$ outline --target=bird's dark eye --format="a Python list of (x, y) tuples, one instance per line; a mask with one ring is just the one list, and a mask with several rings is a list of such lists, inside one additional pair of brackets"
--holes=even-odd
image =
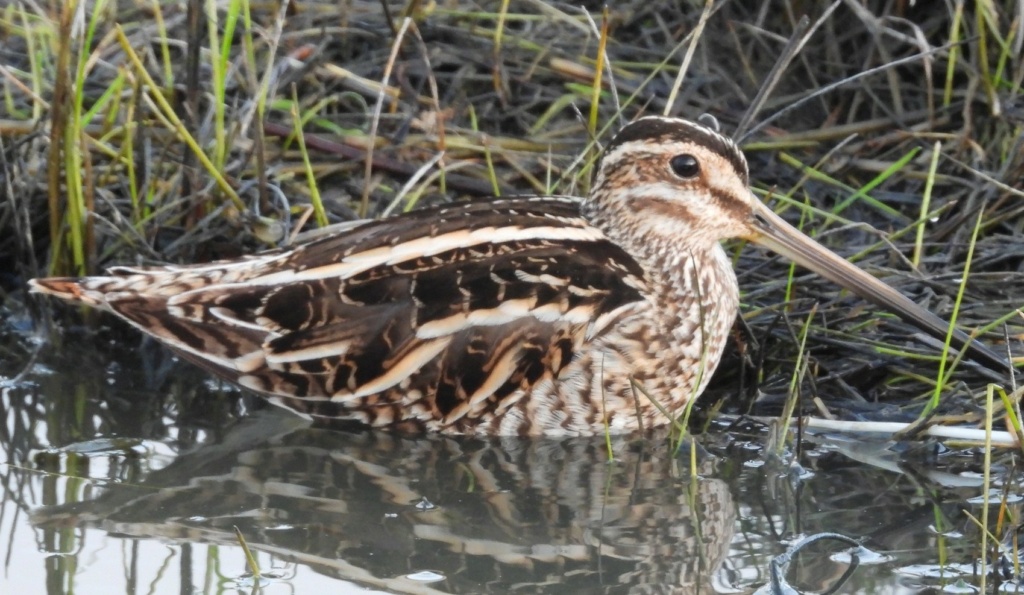
[(681, 154), (672, 158), (670, 162), (670, 166), (673, 172), (681, 178), (688, 179), (696, 177), (700, 171), (700, 164), (696, 157), (690, 154)]

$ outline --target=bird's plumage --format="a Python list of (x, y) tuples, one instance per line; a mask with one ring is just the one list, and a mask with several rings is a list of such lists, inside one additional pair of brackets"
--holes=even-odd
[[(798, 260), (823, 250), (769, 211), (749, 193), (747, 163), (738, 148), (715, 129), (682, 120), (651, 117), (629, 124), (604, 150), (589, 198), (553, 197), (504, 198), (431, 208), (364, 224), (288, 249), (207, 265), (110, 269), (105, 277), (33, 280), (33, 289), (108, 310), (212, 372), (294, 410), (322, 420), (353, 420), (372, 425), (461, 433), (545, 435), (623, 432), (666, 423), (702, 391), (720, 358), (739, 303), (736, 279), (719, 241), (735, 236), (784, 241), (776, 248)], [(881, 284), (838, 258), (828, 255), (826, 265), (808, 264), (828, 276), (854, 275), (856, 283)], [(935, 326), (942, 326), (901, 296), (873, 295), (866, 296), (882, 303), (903, 299), (897, 306)]]

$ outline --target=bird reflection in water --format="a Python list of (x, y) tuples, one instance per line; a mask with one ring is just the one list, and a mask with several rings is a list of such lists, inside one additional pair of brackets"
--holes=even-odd
[(612, 462), (603, 438), (546, 439), (415, 436), (365, 431), (340, 432), (299, 427), (296, 419), (265, 411), (239, 423), (223, 441), (183, 455), (136, 486), (118, 483), (91, 502), (48, 506), (35, 511), (34, 523), (43, 527), (83, 525), (134, 538), (238, 545), (233, 527), (240, 528), (250, 548), (308, 566), (316, 572), (398, 592), (414, 587), (404, 577), (420, 569), (444, 575), (445, 581), (413, 588), (464, 593), (526, 589), (531, 592), (711, 592), (715, 575), (728, 551), (738, 513), (727, 483), (712, 476), (715, 460), (707, 456), (699, 465), (700, 481), (691, 481), (688, 459), (679, 458), (665, 440), (614, 441)]

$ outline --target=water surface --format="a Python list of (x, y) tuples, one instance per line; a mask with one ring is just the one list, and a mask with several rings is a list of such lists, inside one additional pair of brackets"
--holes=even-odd
[[(808, 592), (895, 593), (974, 592), (978, 537), (967, 514), (981, 516), (978, 453), (826, 437), (806, 438), (797, 456), (789, 445), (778, 457), (767, 452), (768, 430), (752, 422), (713, 425), (692, 447), (675, 451), (663, 435), (641, 439), (485, 440), (319, 429), (219, 383), (131, 332), (67, 328), (42, 340), (23, 310), (8, 308), (0, 335), (0, 392), (5, 420), (0, 446), (0, 475), (5, 493), (0, 516), (0, 550), (4, 563), (0, 591), (12, 593), (249, 593), (258, 579), (264, 593), (360, 592), (419, 593), (745, 593), (769, 586), (772, 563), (802, 538), (827, 531), (855, 539), (860, 547), (824, 539), (798, 552), (784, 576), (792, 587)], [(256, 555), (262, 575), (250, 576), (237, 531)]]

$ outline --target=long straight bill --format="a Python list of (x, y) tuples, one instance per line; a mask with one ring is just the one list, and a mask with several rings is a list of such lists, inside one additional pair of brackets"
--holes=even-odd
[[(827, 279), (855, 293), (866, 300), (890, 311), (944, 343), (949, 329), (949, 323), (921, 307), (891, 287), (830, 251), (786, 222), (756, 198), (751, 226), (752, 232), (747, 239), (765, 247), (805, 267)], [(969, 349), (967, 356), (1005, 375), (1012, 368), (1006, 360), (984, 345), (974, 341), (960, 329), (955, 329), (952, 336), (954, 348), (961, 350)]]

